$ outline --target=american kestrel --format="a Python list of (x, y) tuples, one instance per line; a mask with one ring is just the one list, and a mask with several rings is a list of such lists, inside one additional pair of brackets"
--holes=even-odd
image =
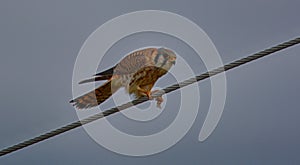
[[(96, 81), (107, 80), (104, 84), (96, 89), (74, 99), (69, 102), (79, 109), (83, 109), (90, 108), (96, 106), (100, 104), (106, 100), (115, 92), (121, 87), (125, 87), (125, 89), (129, 94), (133, 94), (137, 98), (144, 96), (146, 96), (150, 99), (152, 99), (151, 94), (156, 91), (151, 91), (152, 88), (157, 80), (162, 76), (166, 74), (175, 63), (176, 59), (176, 55), (172, 50), (164, 48), (145, 48), (147, 49), (138, 50), (128, 55), (124, 58), (117, 64), (113, 67), (102, 72), (95, 74), (92, 78), (81, 81), (79, 84)], [(158, 108), (163, 101), (162, 97), (156, 98)]]

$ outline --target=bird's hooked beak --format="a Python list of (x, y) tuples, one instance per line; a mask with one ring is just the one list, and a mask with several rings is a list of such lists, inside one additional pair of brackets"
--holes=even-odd
[(176, 63), (176, 57), (172, 57), (170, 58), (171, 64), (175, 65)]

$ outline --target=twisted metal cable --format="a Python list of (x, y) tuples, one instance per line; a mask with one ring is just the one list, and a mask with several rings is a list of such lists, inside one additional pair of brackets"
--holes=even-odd
[[(94, 121), (113, 114), (122, 110), (132, 107), (132, 106), (140, 104), (149, 100), (147, 97), (142, 97), (142, 98), (134, 100), (125, 104), (110, 109), (105, 111), (86, 118), (72, 123), (38, 136), (20, 143), (7, 148), (0, 151), (0, 157), (7, 154), (21, 149), (34, 144), (55, 136), (76, 128)], [(270, 48), (264, 50), (249, 56), (235, 61), (223, 66), (195, 77), (189, 79), (179, 83), (175, 84), (163, 89), (159, 92), (155, 93), (154, 98), (181, 88), (210, 77), (237, 67), (247, 63), (258, 59), (287, 48), (300, 43), (300, 37), (299, 37), (283, 43), (282, 43)]]

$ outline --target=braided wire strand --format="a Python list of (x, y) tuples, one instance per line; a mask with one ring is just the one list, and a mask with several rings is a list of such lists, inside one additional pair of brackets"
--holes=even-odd
[[(0, 151), (0, 157), (2, 156), (21, 149), (34, 144), (45, 140), (55, 136), (71, 130), (94, 121), (105, 117), (139, 104), (140, 104), (149, 100), (147, 97), (143, 97), (132, 101), (96, 114), (81, 120), (79, 120), (61, 127), (35, 137), (17, 144), (4, 149)], [(191, 78), (179, 83), (170, 86), (165, 88), (158, 92), (153, 95), (154, 98), (173, 91), (184, 87), (199, 81), (206, 79), (210, 77), (229, 70), (250, 62), (266, 56), (279, 51), (295, 45), (300, 43), (300, 37), (293, 39), (288, 41), (277, 45), (254, 54), (235, 61), (230, 63), (223, 66), (207, 72), (195, 77)]]

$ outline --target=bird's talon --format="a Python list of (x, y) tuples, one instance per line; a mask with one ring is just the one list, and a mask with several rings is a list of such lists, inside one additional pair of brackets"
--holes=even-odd
[(161, 105), (163, 101), (163, 100), (162, 96), (156, 98), (157, 103), (157, 107), (160, 109), (162, 109)]

